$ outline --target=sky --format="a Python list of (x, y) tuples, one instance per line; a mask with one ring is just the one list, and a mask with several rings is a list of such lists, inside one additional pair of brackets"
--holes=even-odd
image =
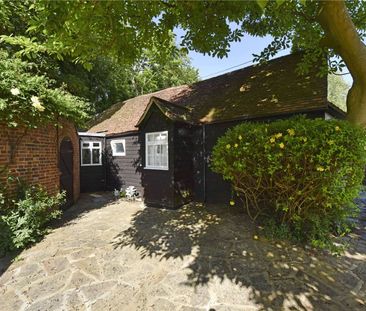
[[(254, 37), (247, 35), (245, 35), (241, 42), (235, 42), (231, 44), (230, 51), (227, 57), (222, 59), (191, 51), (188, 53), (193, 66), (199, 70), (199, 75), (202, 80), (206, 79), (232, 71), (252, 65), (253, 55), (251, 54), (259, 54), (271, 41), (271, 36), (262, 37)], [(274, 57), (276, 58), (290, 53), (290, 49), (285, 50), (281, 51)], [(174, 32), (176, 33), (178, 42), (179, 42), (179, 38), (183, 33), (183, 31), (177, 28)], [(343, 78), (349, 84), (353, 83), (350, 75), (344, 75)]]
[[(259, 54), (271, 41), (271, 37), (269, 36), (263, 38), (247, 36), (240, 42), (232, 43), (228, 57), (222, 59), (215, 57), (213, 57), (199, 53), (190, 51), (189, 56), (194, 67), (199, 69), (199, 74), (201, 79), (211, 78), (211, 77), (249, 66), (253, 63), (253, 54)], [(276, 56), (277, 57), (284, 55), (289, 54), (289, 49), (284, 51), (280, 51)]]

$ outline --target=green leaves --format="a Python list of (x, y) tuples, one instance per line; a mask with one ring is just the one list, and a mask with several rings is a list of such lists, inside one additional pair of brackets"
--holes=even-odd
[(268, 0), (256, 0), (261, 9), (262, 9), (263, 11), (266, 6), (268, 2)]
[(14, 205), (5, 213), (0, 213), (0, 237), (2, 238), (0, 242), (0, 251), (18, 249), (22, 249), (30, 244), (39, 240), (47, 231), (47, 225), (50, 220), (58, 218), (61, 214), (59, 207), (64, 202), (65, 194), (61, 193), (50, 197), (44, 189), (37, 187), (26, 187), (23, 198), (16, 201)]
[(335, 224), (339, 224), (347, 220), (354, 210), (353, 201), (358, 195), (364, 175), (364, 168), (366, 164), (366, 135), (365, 130), (353, 126), (347, 122), (336, 120), (327, 121), (319, 119), (313, 120), (302, 117), (298, 117), (270, 123), (243, 123), (231, 129), (222, 137), (218, 141), (213, 150), (211, 166), (212, 170), (222, 175), (224, 179), (231, 182), (235, 195), (243, 201), (249, 215), (255, 218), (260, 214), (267, 215), (277, 223), (284, 225), (302, 241), (318, 241), (314, 244), (323, 245), (329, 238), (331, 231)]
[(280, 6), (287, 0), (276, 0), (277, 5)]
[(14, 127), (23, 126), (33, 128), (43, 124), (55, 123), (58, 117), (61, 116), (74, 121), (78, 124), (82, 124), (85, 120), (87, 116), (86, 111), (88, 107), (87, 103), (79, 98), (72, 95), (63, 89), (54, 87), (53, 82), (44, 75), (38, 73), (38, 67), (33, 63), (23, 61), (17, 57), (11, 57), (4, 50), (0, 50), (0, 122), (6, 124), (10, 127)]

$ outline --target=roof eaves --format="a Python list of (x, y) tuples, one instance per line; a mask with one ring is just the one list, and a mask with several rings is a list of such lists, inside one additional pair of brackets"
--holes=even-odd
[(145, 118), (152, 105), (156, 105), (156, 106), (161, 112), (164, 115), (171, 120), (176, 121), (177, 119), (182, 122), (193, 124), (193, 123), (189, 121), (184, 119), (183, 117), (181, 118), (177, 117), (177, 118), (173, 117), (174, 113), (167, 113), (167, 110), (169, 110), (169, 106), (172, 106), (176, 108), (184, 110), (185, 112), (189, 111), (189, 109), (183, 106), (178, 105), (154, 96), (152, 96), (149, 101), (149, 103), (146, 107), (143, 114), (135, 126), (139, 127)]
[(282, 116), (286, 116), (290, 114), (299, 114), (311, 112), (322, 111), (326, 110), (327, 108), (325, 105), (324, 107), (320, 107), (304, 109), (293, 111), (294, 110), (288, 111), (286, 111), (278, 113), (258, 114), (242, 116), (236, 118), (224, 119), (217, 120), (209, 122), (200, 122), (199, 125), (206, 125), (231, 122), (239, 121), (252, 120), (270, 117)]
[(331, 102), (327, 101), (328, 109), (333, 111), (334, 112), (341, 118), (345, 119), (347, 115), (347, 112), (346, 112)]
[(110, 138), (122, 136), (126, 136), (136, 134), (140, 131), (136, 128), (136, 130), (124, 131), (125, 132), (111, 133), (106, 135), (107, 138)]
[(150, 108), (154, 103), (151, 98), (149, 102), (144, 111), (144, 112), (139, 119), (135, 126), (138, 127), (139, 127), (145, 118), (147, 114), (150, 109)]

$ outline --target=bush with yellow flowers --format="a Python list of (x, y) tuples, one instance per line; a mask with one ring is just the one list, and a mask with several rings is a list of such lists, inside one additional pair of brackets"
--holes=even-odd
[(347, 221), (357, 210), (353, 200), (358, 196), (364, 176), (366, 161), (366, 130), (354, 126), (346, 121), (337, 120), (309, 119), (302, 116), (268, 123), (243, 123), (229, 130), (218, 141), (214, 148), (211, 166), (212, 170), (220, 174), (231, 183), (234, 195), (229, 205), (242, 203), (252, 219), (270, 219), (283, 233), (284, 227), (288, 235), (297, 240), (306, 242), (310, 241), (315, 246), (323, 247), (329, 242), (332, 234), (343, 232), (347, 228)]

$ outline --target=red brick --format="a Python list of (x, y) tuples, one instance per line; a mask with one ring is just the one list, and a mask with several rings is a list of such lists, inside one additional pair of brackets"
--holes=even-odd
[[(22, 128), (12, 129), (0, 124), (0, 168), (7, 164), (10, 158), (11, 143), (16, 145), (15, 154), (13, 161), (9, 166), (12, 175), (20, 177), (30, 184), (38, 184), (44, 187), (50, 194), (54, 194), (59, 188), (59, 181), (60, 173), (58, 167), (59, 146), (63, 138), (69, 137), (72, 143), (74, 152), (73, 158), (74, 200), (78, 199), (80, 191), (79, 168), (79, 140), (75, 126), (71, 123), (67, 121), (62, 121), (62, 127), (47, 126), (42, 128), (33, 129), (29, 129), (26, 135), (19, 140), (25, 131)], [(12, 190), (15, 191), (15, 185), (12, 185)], [(4, 177), (0, 177), (0, 181), (3, 181)]]

